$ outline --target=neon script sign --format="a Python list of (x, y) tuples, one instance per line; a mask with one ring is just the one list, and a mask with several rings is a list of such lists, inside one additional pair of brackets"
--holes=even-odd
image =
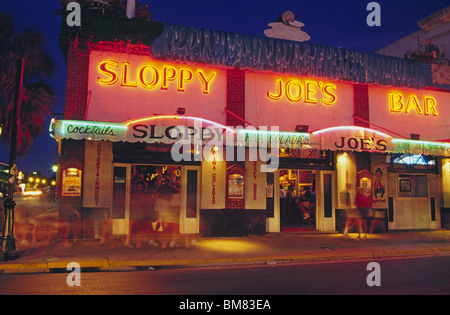
[(176, 68), (172, 66), (157, 66), (150, 63), (145, 63), (138, 66), (134, 66), (129, 62), (124, 62), (120, 63), (115, 60), (104, 60), (99, 63), (97, 68), (100, 75), (98, 76), (97, 81), (100, 84), (106, 86), (119, 85), (123, 87), (136, 88), (139, 86), (148, 90), (159, 88), (162, 90), (169, 90), (170, 86), (170, 82), (176, 83), (176, 88), (178, 92), (185, 92), (186, 86), (196, 80), (200, 82), (203, 94), (209, 94), (212, 82), (216, 76), (216, 72), (205, 73), (203, 69)]
[(320, 103), (324, 105), (333, 105), (337, 102), (336, 89), (336, 85), (329, 83), (325, 83), (321, 81), (292, 79), (290, 80), (277, 79), (276, 81), (275, 92), (267, 91), (267, 98), (277, 101), (284, 99), (286, 99), (290, 102), (296, 103), (302, 101), (307, 104), (315, 104)]

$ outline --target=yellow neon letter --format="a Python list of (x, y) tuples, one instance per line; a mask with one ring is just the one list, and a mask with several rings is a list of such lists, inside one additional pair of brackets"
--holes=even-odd
[(135, 82), (128, 82), (129, 63), (130, 62), (123, 62), (122, 69), (122, 81), (121, 85), (123, 86), (132, 87), (137, 87), (137, 83)]
[(185, 88), (185, 83), (191, 82), (193, 79), (193, 73), (191, 70), (183, 69), (182, 71), (181, 69), (180, 76), (178, 82), (178, 91), (180, 91), (184, 92)]
[(111, 60), (109, 61), (104, 61), (99, 64), (98, 67), (99, 72), (106, 75), (110, 77), (109, 79), (102, 79), (98, 76), (97, 82), (103, 85), (111, 85), (115, 84), (118, 80), (118, 74), (112, 70), (110, 70), (106, 67), (110, 65), (117, 68), (118, 66), (118, 62), (116, 61)]
[[(172, 67), (166, 66), (164, 66), (163, 69), (163, 81), (161, 89), (166, 90), (168, 89), (168, 81), (173, 81), (176, 79), (177, 73), (176, 69)], [(168, 73), (170, 70), (171, 74), (169, 75)]]
[(330, 97), (330, 99), (326, 99), (322, 98), (321, 101), (324, 105), (334, 105), (337, 99), (336, 95), (330, 90), (336, 91), (336, 85), (332, 84), (325, 84), (323, 88), (323, 93)]
[(311, 86), (316, 85), (317, 87), (317, 82), (305, 81), (305, 103), (313, 104), (317, 104), (317, 99), (311, 97), (316, 94), (316, 90)]
[(389, 94), (389, 108), (391, 112), (400, 112), (403, 110), (404, 106), (403, 101), (402, 103), (403, 97), (400, 93), (392, 92), (390, 93)]
[[(286, 84), (286, 96), (289, 101), (296, 102), (300, 101), (302, 97), (302, 88), (300, 82), (295, 80), (289, 80)], [(291, 90), (292, 85), (297, 86), (298, 93), (297, 94), (295, 97), (292, 95)]]
[(216, 72), (212, 72), (208, 79), (206, 77), (202, 71), (203, 70), (197, 70), (197, 73), (199, 77), (202, 82), (203, 86), (203, 92), (204, 94), (208, 94), (210, 90), (210, 89), (209, 85), (215, 76), (216, 74)]
[(435, 98), (426, 96), (425, 98), (424, 96), (424, 105), (425, 115), (429, 115), (430, 111), (430, 109), (433, 115), (434, 116), (438, 116), (438, 111), (437, 113), (436, 107), (437, 103)]
[(423, 115), (423, 112), (419, 104), (417, 97), (414, 95), (410, 95), (408, 98), (407, 104), (406, 108), (405, 113), (409, 113), (411, 109), (411, 108), (413, 105), (418, 115)]
[(277, 94), (273, 94), (269, 92), (267, 92), (267, 97), (273, 100), (280, 100), (283, 94), (283, 83), (281, 79), (278, 79), (276, 85), (277, 83)]
[[(159, 74), (157, 70), (154, 66), (144, 64), (144, 65), (141, 66), (138, 71), (139, 75), (139, 82), (143, 88), (148, 89), (154, 88), (159, 81)], [(153, 78), (151, 82), (146, 82), (145, 79), (145, 70), (147, 69), (151, 69), (153, 72)]]

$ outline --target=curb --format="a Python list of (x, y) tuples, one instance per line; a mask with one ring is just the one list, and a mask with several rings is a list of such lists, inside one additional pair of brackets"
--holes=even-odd
[(18, 263), (0, 264), (0, 274), (30, 274), (45, 273), (68, 272), (66, 268), (69, 262), (76, 261), (80, 266), (82, 271), (98, 271), (102, 272), (152, 270), (159, 268), (190, 268), (222, 266), (269, 265), (273, 265), (287, 263), (297, 263), (336, 261), (358, 259), (373, 259), (394, 258), (420, 256), (431, 256), (450, 255), (450, 247), (440, 247), (436, 248), (377, 250), (370, 250), (366, 251), (314, 254), (300, 254), (272, 256), (234, 257), (230, 258), (204, 259), (183, 259), (161, 260), (110, 260), (106, 259), (94, 260), (72, 259), (58, 262), (50, 261), (39, 263)]

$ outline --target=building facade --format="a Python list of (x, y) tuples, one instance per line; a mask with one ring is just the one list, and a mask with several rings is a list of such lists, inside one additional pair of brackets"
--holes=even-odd
[(450, 41), (450, 5), (445, 8), (417, 22), (420, 29), (376, 51), (376, 53), (402, 58), (407, 58), (424, 62), (444, 64), (449, 65)]
[[(150, 209), (149, 194), (168, 179), (178, 188), (177, 202), (179, 233), (209, 236), (231, 236), (260, 235), (292, 230), (342, 231), (346, 215), (354, 209), (357, 190), (364, 189), (373, 199), (369, 225), (377, 230), (407, 230), (438, 229), (446, 226), (450, 203), (450, 97), (450, 82), (433, 82), (430, 65), (398, 58), (306, 43), (176, 25), (164, 24), (156, 37), (146, 44), (107, 40), (81, 40), (62, 36), (67, 63), (66, 96), (64, 118), (52, 121), (51, 134), (58, 142), (60, 155), (57, 191), (61, 218), (69, 218), (75, 210), (81, 215), (74, 230), (77, 237), (95, 237), (103, 217), (109, 217), (113, 235), (127, 235), (136, 208)], [(311, 190), (316, 197), (305, 204), (301, 196), (310, 195)]]

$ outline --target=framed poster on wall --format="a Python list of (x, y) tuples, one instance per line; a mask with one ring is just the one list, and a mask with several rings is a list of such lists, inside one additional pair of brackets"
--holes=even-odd
[(239, 174), (231, 174), (233, 175), (229, 175), (228, 184), (228, 197), (232, 199), (243, 199), (244, 197), (244, 176), (243, 176)]
[(399, 179), (399, 191), (402, 192), (411, 192), (411, 179)]
[(61, 191), (62, 196), (81, 196), (81, 180), (82, 182), (81, 174), (81, 170), (74, 168), (67, 168), (69, 169), (64, 169), (62, 173), (62, 193)]

